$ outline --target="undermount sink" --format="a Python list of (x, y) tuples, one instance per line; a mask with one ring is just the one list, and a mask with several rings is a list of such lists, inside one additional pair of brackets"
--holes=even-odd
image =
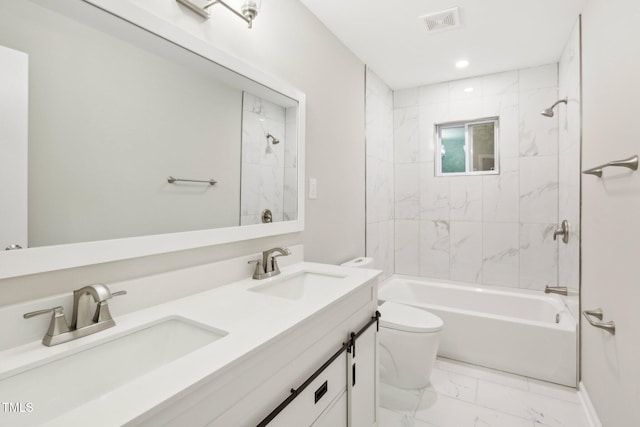
[(342, 281), (346, 276), (321, 273), (303, 271), (289, 276), (266, 279), (268, 282), (249, 288), (250, 291), (293, 300), (301, 299), (306, 296), (320, 292), (327, 291), (336, 286), (340, 286)]
[[(196, 323), (180, 317), (171, 317), (143, 327), (136, 331), (43, 365), (35, 367), (0, 381), (0, 401), (5, 402), (21, 403), (23, 412), (4, 412), (0, 417), (0, 425), (6, 421), (12, 426), (34, 425), (43, 423), (83, 404), (107, 394), (116, 388), (148, 373), (153, 370), (178, 359), (225, 336), (227, 332)], [(31, 405), (32, 411), (28, 411), (27, 402)]]

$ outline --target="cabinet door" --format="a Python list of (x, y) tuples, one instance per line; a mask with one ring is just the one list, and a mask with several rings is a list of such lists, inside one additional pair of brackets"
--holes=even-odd
[(312, 427), (347, 427), (347, 400), (346, 389), (340, 396), (315, 422)]
[(378, 371), (377, 366), (377, 327), (373, 325), (356, 339), (355, 352), (348, 353), (347, 372), (348, 376), (347, 383), (348, 411), (349, 427), (369, 427), (374, 426), (377, 420)]
[(269, 424), (269, 427), (292, 427), (311, 426), (325, 409), (342, 393), (346, 391), (346, 382), (345, 373), (346, 357), (344, 352), (324, 371), (315, 379), (311, 383), (307, 388)]

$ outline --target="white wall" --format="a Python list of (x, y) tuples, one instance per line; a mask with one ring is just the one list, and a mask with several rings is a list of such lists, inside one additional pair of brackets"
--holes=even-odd
[[(640, 425), (640, 285), (638, 262), (640, 251), (640, 173), (621, 168), (609, 168), (604, 170), (602, 178), (582, 174), (582, 310), (602, 307), (605, 321), (613, 320), (616, 325), (616, 334), (613, 336), (582, 321), (582, 378), (603, 426), (630, 427)], [(614, 160), (640, 153), (640, 138), (635, 124), (640, 116), (640, 86), (637, 82), (640, 71), (640, 25), (640, 3), (636, 0), (589, 1), (582, 18), (583, 41), (583, 139), (582, 168), (586, 169)]]
[(366, 73), (366, 191), (367, 198), (366, 219), (367, 226), (366, 235), (366, 255), (375, 259), (374, 267), (384, 270), (383, 278), (394, 273), (394, 206), (393, 143), (393, 92), (371, 69), (367, 68)]
[[(545, 285), (557, 283), (557, 243), (552, 239), (558, 216), (558, 118), (545, 118), (538, 113), (558, 99), (558, 78), (557, 63), (544, 66), (401, 90), (394, 92), (395, 200), (395, 273), (485, 284), (543, 290)], [(442, 177), (434, 177), (434, 124), (499, 115), (499, 175)], [(474, 87), (473, 92), (464, 92), (467, 87)]]
[(110, 282), (230, 258), (280, 245), (288, 245), (304, 242), (306, 260), (337, 263), (363, 254), (365, 226), (364, 205), (364, 65), (347, 49), (297, 0), (271, 0), (266, 2), (251, 31), (241, 21), (223, 8), (214, 7), (214, 17), (206, 22), (178, 6), (174, 0), (135, 0), (138, 4), (206, 40), (214, 45), (295, 86), (307, 95), (306, 166), (307, 175), (318, 178), (318, 199), (306, 202), (305, 233), (288, 235), (100, 265), (0, 281), (0, 304), (69, 291), (92, 282)]

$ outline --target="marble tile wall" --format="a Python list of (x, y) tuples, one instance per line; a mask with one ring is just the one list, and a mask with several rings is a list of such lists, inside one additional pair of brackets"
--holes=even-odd
[(371, 70), (366, 68), (366, 127), (365, 131), (366, 145), (366, 254), (375, 259), (375, 267), (384, 271), (384, 278), (394, 273), (394, 165), (393, 160), (394, 156), (393, 91)]
[[(566, 286), (577, 291), (579, 286), (580, 228), (580, 187), (581, 129), (581, 108), (580, 33), (580, 23), (577, 22), (560, 58), (559, 65), (559, 92), (560, 98), (567, 97), (569, 103), (558, 110), (559, 124), (559, 220), (567, 219), (570, 227), (570, 238), (568, 244), (561, 243), (558, 250), (559, 278), (558, 282), (560, 286)], [(573, 301), (568, 306), (574, 310), (574, 316), (578, 316), (578, 295), (569, 296)]]
[[(264, 209), (272, 210), (273, 222), (282, 221), (286, 216), (295, 215), (295, 210), (285, 212), (285, 201), (291, 207), (291, 189), (286, 188), (285, 183), (293, 184), (295, 193), (295, 175), (295, 144), (287, 144), (286, 132), (287, 126), (287, 114), (285, 108), (272, 103), (245, 92), (243, 96), (242, 141), (241, 199), (240, 224), (244, 225), (261, 223), (261, 216)], [(266, 134), (271, 134), (281, 142), (275, 145), (267, 141)], [(294, 145), (293, 149), (287, 145)]]
[[(538, 114), (558, 99), (558, 65), (549, 65), (501, 73), (421, 87), (395, 91), (393, 112), (394, 164), (395, 273), (492, 285), (538, 289), (558, 281), (558, 244), (553, 241), (553, 232), (558, 222), (558, 118), (546, 118)], [(434, 177), (434, 124), (482, 117), (500, 116), (499, 175), (456, 177)], [(474, 87), (473, 92), (464, 92), (467, 87)]]

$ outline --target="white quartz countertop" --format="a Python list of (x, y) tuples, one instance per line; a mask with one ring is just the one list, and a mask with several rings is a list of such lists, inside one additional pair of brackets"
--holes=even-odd
[[(378, 275), (380, 271), (302, 262), (282, 269), (282, 275), (262, 280), (247, 279), (114, 318), (117, 326), (80, 339), (52, 347), (43, 346), (40, 342), (34, 342), (0, 352), (0, 401), (12, 402), (11, 390), (3, 390), (2, 383), (9, 378), (34, 368), (119, 338), (153, 323), (169, 318), (178, 318), (226, 332), (225, 336), (178, 359), (153, 370), (67, 412), (45, 414), (39, 413), (35, 401), (32, 414), (14, 414), (14, 421), (21, 421), (20, 416), (32, 416), (46, 421), (47, 425), (57, 426), (82, 425), (89, 422), (93, 425), (122, 425), (151, 410), (160, 408), (171, 403), (173, 398), (204, 382), (209, 382), (238, 365), (272, 341), (286, 334), (329, 306), (345, 297)], [(295, 300), (249, 290), (257, 286), (265, 286), (305, 272), (330, 275), (340, 279), (331, 281), (324, 287), (306, 289), (304, 294)], [(119, 369), (105, 359), (103, 365), (94, 369)], [(64, 394), (64, 388), (70, 384), (60, 384), (60, 392)], [(35, 382), (27, 386), (37, 389), (40, 385)], [(41, 378), (43, 382), (51, 379)], [(0, 426), (3, 418), (0, 414)]]

